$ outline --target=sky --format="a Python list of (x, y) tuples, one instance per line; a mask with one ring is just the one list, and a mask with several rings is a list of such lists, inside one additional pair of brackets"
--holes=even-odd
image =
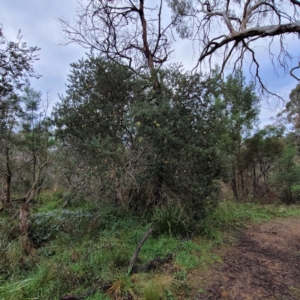
[[(31, 84), (34, 89), (43, 93), (44, 97), (48, 93), (51, 107), (59, 100), (58, 94), (62, 95), (66, 92), (67, 77), (71, 70), (70, 63), (75, 62), (84, 57), (87, 50), (76, 44), (60, 45), (65, 42), (60, 25), (57, 19), (61, 17), (72, 20), (74, 18), (76, 7), (76, 0), (0, 0), (0, 24), (2, 24), (4, 34), (8, 40), (15, 40), (20, 29), (23, 40), (27, 42), (29, 46), (37, 46), (41, 48), (39, 52), (39, 60), (35, 64), (35, 69), (42, 77), (38, 80), (32, 79)], [(284, 98), (288, 100), (288, 96), (291, 90), (296, 86), (297, 82), (288, 74), (283, 74), (275, 75), (271, 64), (268, 58), (267, 44), (266, 46), (263, 41), (255, 47), (261, 62), (261, 73), (268, 87), (273, 91), (281, 94)], [(183, 66), (188, 70), (192, 69), (196, 64), (197, 58), (193, 53), (192, 46), (190, 42), (177, 41), (174, 45), (175, 50), (173, 56), (173, 61), (182, 62)], [(269, 98), (269, 101), (263, 101), (261, 106), (260, 123), (260, 127), (271, 124), (270, 117), (274, 117), (284, 104)], [(294, 55), (300, 55), (300, 40), (288, 36), (286, 41)]]

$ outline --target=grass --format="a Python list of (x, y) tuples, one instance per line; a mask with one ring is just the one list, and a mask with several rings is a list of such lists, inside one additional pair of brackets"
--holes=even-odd
[(18, 236), (18, 224), (4, 215), (0, 222), (0, 238), (1, 242), (0, 265), (0, 300), (37, 299), (58, 299), (62, 296), (68, 294), (81, 295), (100, 286), (107, 280), (112, 280), (111, 285), (106, 294), (99, 292), (88, 297), (89, 300), (104, 299), (125, 299), (130, 295), (136, 299), (176, 299), (178, 293), (187, 292), (185, 282), (191, 270), (198, 268), (204, 269), (221, 259), (212, 251), (215, 247), (223, 244), (223, 237), (226, 232), (245, 226), (249, 222), (265, 221), (275, 217), (300, 216), (300, 206), (268, 205), (264, 206), (252, 203), (241, 203), (223, 202), (209, 219), (201, 224), (202, 234), (188, 239), (184, 239), (168, 233), (164, 235), (150, 236), (143, 246), (138, 259), (138, 264), (144, 264), (157, 257), (163, 257), (169, 253), (175, 254), (174, 262), (149, 274), (135, 274), (131, 276), (125, 276), (130, 259), (137, 244), (150, 225), (146, 220), (142, 222), (137, 218), (118, 210), (108, 207), (104, 207), (100, 210), (86, 205), (82, 207), (65, 210), (59, 209), (60, 198), (56, 195), (52, 198), (48, 194), (43, 196), (43, 204), (32, 217), (33, 227), (31, 237), (36, 243), (35, 249), (29, 256), (23, 253)]
[(211, 222), (212, 227), (219, 229), (225, 228), (227, 229), (231, 227), (242, 226), (247, 222), (251, 221), (256, 222), (262, 221), (266, 221), (276, 217), (287, 217), (300, 216), (300, 206), (294, 205), (287, 206), (287, 205), (272, 204), (266, 205), (261, 205), (253, 203), (242, 203), (228, 202), (224, 202), (219, 204), (218, 208), (211, 217), (208, 221)]

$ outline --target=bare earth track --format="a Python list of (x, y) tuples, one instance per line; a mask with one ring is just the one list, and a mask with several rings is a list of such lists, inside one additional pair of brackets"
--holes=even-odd
[(196, 280), (207, 283), (202, 284), (203, 290), (199, 291), (199, 285), (194, 291), (193, 296), (189, 299), (218, 300), (216, 299), (235, 300), (257, 300), (261, 299), (268, 300), (300, 300), (300, 218), (287, 218), (274, 220), (261, 224), (252, 226), (241, 233), (235, 245), (228, 248), (222, 255), (222, 263), (210, 269), (207, 275), (194, 274), (193, 285), (197, 287)]

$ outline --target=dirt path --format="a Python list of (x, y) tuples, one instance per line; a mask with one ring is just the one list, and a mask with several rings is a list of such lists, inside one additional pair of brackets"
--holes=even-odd
[[(279, 219), (251, 227), (242, 232), (236, 244), (230, 247), (221, 255), (223, 262), (213, 268), (201, 278), (199, 274), (195, 275), (192, 281), (195, 288), (193, 295), (190, 299), (198, 299), (215, 300), (219, 299), (232, 300), (256, 300), (260, 299), (271, 300), (300, 300), (300, 218), (289, 218), (287, 219)], [(198, 281), (199, 287), (196, 287)]]

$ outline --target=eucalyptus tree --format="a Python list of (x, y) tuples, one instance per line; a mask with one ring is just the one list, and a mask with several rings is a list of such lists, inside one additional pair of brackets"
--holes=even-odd
[(286, 103), (286, 107), (287, 117), (288, 121), (293, 124), (295, 128), (299, 129), (300, 127), (300, 84), (298, 84), (291, 92), (289, 96), (290, 99), (291, 100)]
[(11, 104), (6, 109), (7, 117), (6, 122), (7, 126), (2, 133), (3, 139), (0, 168), (0, 175), (4, 182), (4, 186), (5, 204), (9, 203), (11, 199), (11, 190), (14, 190), (14, 198), (22, 199), (29, 203), (39, 192), (45, 177), (45, 169), (49, 162), (49, 153), (48, 151), (51, 146), (51, 141), (49, 144), (49, 126), (47, 120), (47, 112), (43, 107), (39, 107), (42, 102), (41, 93), (34, 91), (32, 88), (26, 87), (23, 95), (13, 95), (6, 102)]
[(0, 72), (1, 76), (0, 83), (0, 107), (2, 107), (5, 97), (14, 93), (19, 90), (25, 85), (29, 83), (29, 77), (40, 77), (35, 72), (33, 66), (34, 61), (38, 59), (36, 53), (39, 49), (38, 47), (28, 47), (26, 42), (22, 42), (22, 37), (20, 31), (15, 41), (10, 41), (5, 37), (3, 28), (2, 28), (0, 23)]
[(20, 116), (22, 116), (22, 110), (19, 104), (19, 99), (15, 94), (10, 96), (6, 96), (5, 99), (2, 99), (1, 108), (1, 119), (0, 142), (0, 165), (1, 191), (1, 200), (4, 206), (11, 208), (10, 199), (11, 201), (11, 185), (14, 172), (12, 164), (14, 160), (12, 156), (14, 145), (17, 143), (18, 139), (14, 132), (15, 128), (19, 125), (18, 121)]
[(18, 93), (29, 81), (29, 77), (40, 77), (34, 72), (33, 65), (34, 61), (37, 59), (36, 52), (40, 49), (37, 47), (28, 47), (26, 43), (21, 41), (23, 40), (19, 32), (16, 41), (8, 41), (5, 36), (2, 28), (0, 28), (0, 73), (1, 75), (0, 82), (0, 154), (2, 159), (0, 172), (2, 184), (1, 195), (1, 199), (7, 206), (9, 204), (11, 196), (10, 192), (13, 173), (11, 167), (11, 154), (16, 138), (14, 130), (19, 125), (18, 122), (22, 114), (22, 108), (20, 105), (20, 98), (18, 97)]
[(251, 179), (250, 186), (253, 186), (250, 190), (255, 197), (262, 197), (276, 191), (278, 187), (274, 187), (274, 174), (279, 174), (278, 169), (277, 162), (282, 160), (286, 143), (283, 137), (284, 129), (283, 127), (268, 126), (261, 130), (260, 130), (251, 137), (245, 139), (244, 146), (245, 168), (248, 174), (248, 178)]
[(151, 73), (154, 88), (158, 93), (160, 89), (160, 83), (156, 73), (159, 68), (169, 59), (172, 52), (171, 44), (174, 39), (172, 32), (172, 26), (176, 24), (177, 19), (176, 15), (169, 23), (163, 22), (163, 11), (164, 1), (160, 0), (155, 3), (149, 3), (149, 7), (144, 0), (135, 1), (127, 0), (115, 1), (105, 0), (97, 1), (95, 0), (79, 1), (75, 24), (61, 17), (60, 21), (64, 32), (68, 42), (73, 42), (78, 43), (82, 46), (96, 50), (103, 56), (117, 63), (121, 63), (139, 75), (147, 73)]
[[(215, 57), (219, 62), (221, 56), (221, 74), (227, 66), (236, 71), (249, 61), (249, 69), (253, 76), (254, 82), (260, 86), (262, 92), (266, 92), (277, 95), (269, 91), (261, 75), (260, 66), (256, 45), (261, 39), (267, 46), (270, 60), (276, 73), (281, 68), (285, 71), (289, 71), (296, 80), (300, 79), (295, 70), (299, 69), (298, 56), (293, 61), (293, 54), (284, 39), (290, 34), (299, 37), (300, 27), (299, 17), (300, 9), (300, 4), (298, 0), (271, 1), (265, 0), (222, 1), (218, 0), (209, 1), (183, 0), (152, 1), (138, 0), (124, 0), (120, 1), (102, 0), (87, 0), (79, 2), (75, 23), (64, 19), (60, 20), (68, 42), (78, 43), (85, 47), (95, 49), (108, 58), (125, 63), (128, 67), (139, 74), (149, 71), (153, 76), (154, 89), (159, 90), (159, 79), (154, 73), (170, 58), (170, 54), (176, 50), (171, 46), (174, 39), (173, 30), (176, 29), (181, 39), (191, 39), (195, 44), (194, 49), (199, 48), (199, 53), (195, 50), (195, 55), (198, 59), (197, 65), (204, 65), (206, 61), (210, 67), (214, 67)], [(170, 20), (166, 21), (172, 11), (173, 15)], [(290, 67), (290, 61), (295, 65)]]
[(288, 124), (289, 129), (288, 132), (287, 136), (294, 144), (299, 150), (300, 146), (300, 84), (298, 84), (291, 92), (289, 96), (289, 100), (286, 104), (284, 109), (277, 115), (278, 119), (278, 121), (286, 125)]
[[(115, 62), (126, 66), (137, 75), (142, 78), (150, 76), (151, 80), (151, 84), (154, 92), (150, 101), (157, 106), (161, 104), (161, 82), (158, 75), (158, 71), (170, 57), (172, 50), (171, 45), (174, 38), (172, 32), (172, 27), (176, 22), (176, 16), (167, 24), (163, 21), (163, 11), (164, 1), (160, 0), (155, 4), (151, 3), (152, 7), (146, 6), (146, 1), (142, 0), (136, 1), (127, 0), (117, 1), (111, 1), (107, 0), (99, 1), (92, 0), (80, 2), (78, 9), (75, 23), (60, 19), (62, 27), (68, 42), (75, 42), (99, 52), (99, 54)], [(157, 175), (157, 196), (159, 199), (162, 181), (159, 167)]]
[(278, 160), (278, 169), (276, 173), (274, 181), (280, 193), (283, 202), (290, 204), (294, 203), (300, 200), (300, 167), (296, 160), (298, 152), (296, 148), (292, 145), (287, 143), (288, 144), (284, 145), (282, 156)]
[[(190, 39), (199, 45), (198, 65), (202, 65), (207, 61), (209, 66), (213, 66), (216, 59), (221, 62), (221, 73), (225, 72), (225, 68), (231, 65), (233, 71), (237, 70), (249, 61), (249, 69), (253, 76), (254, 82), (258, 84), (263, 92), (270, 92), (265, 84), (260, 71), (260, 62), (256, 45), (260, 40), (264, 43), (269, 53), (269, 58), (275, 72), (278, 72), (278, 68), (288, 71), (298, 82), (300, 78), (295, 71), (300, 67), (299, 61), (299, 56), (293, 57), (294, 55), (289, 47), (289, 43), (284, 42), (288, 35), (292, 35), (299, 38), (300, 26), (299, 15), (300, 17), (300, 2), (296, 0), (273, 1), (263, 0), (249, 0), (235, 1), (207, 0), (203, 1), (189, 0), (170, 0), (169, 2), (176, 20), (176, 27), (178, 32), (182, 38)], [(291, 61), (294, 65), (290, 66)]]
[(51, 136), (50, 125), (50, 121), (48, 115), (48, 105), (49, 107), (48, 95), (44, 101), (41, 92), (36, 91), (32, 88), (27, 86), (24, 90), (21, 100), (24, 111), (22, 120), (19, 124), (22, 126), (18, 132), (22, 139), (22, 141), (17, 145), (20, 151), (25, 151), (27, 156), (27, 161), (31, 161), (27, 166), (26, 175), (29, 186), (25, 189), (27, 194), (26, 201), (29, 202), (39, 194), (46, 177), (46, 170), (51, 161), (49, 149), (53, 147), (54, 142)]
[(255, 92), (255, 87), (253, 83), (247, 84), (244, 76), (241, 70), (239, 70), (232, 75), (229, 75), (222, 86), (220, 98), (220, 102), (223, 108), (224, 126), (226, 129), (224, 130), (222, 148), (230, 159), (231, 163), (231, 185), (236, 199), (238, 199), (246, 192), (245, 177), (244, 179), (245, 164), (243, 154), (243, 141), (254, 127), (258, 120), (259, 108), (259, 99)]

